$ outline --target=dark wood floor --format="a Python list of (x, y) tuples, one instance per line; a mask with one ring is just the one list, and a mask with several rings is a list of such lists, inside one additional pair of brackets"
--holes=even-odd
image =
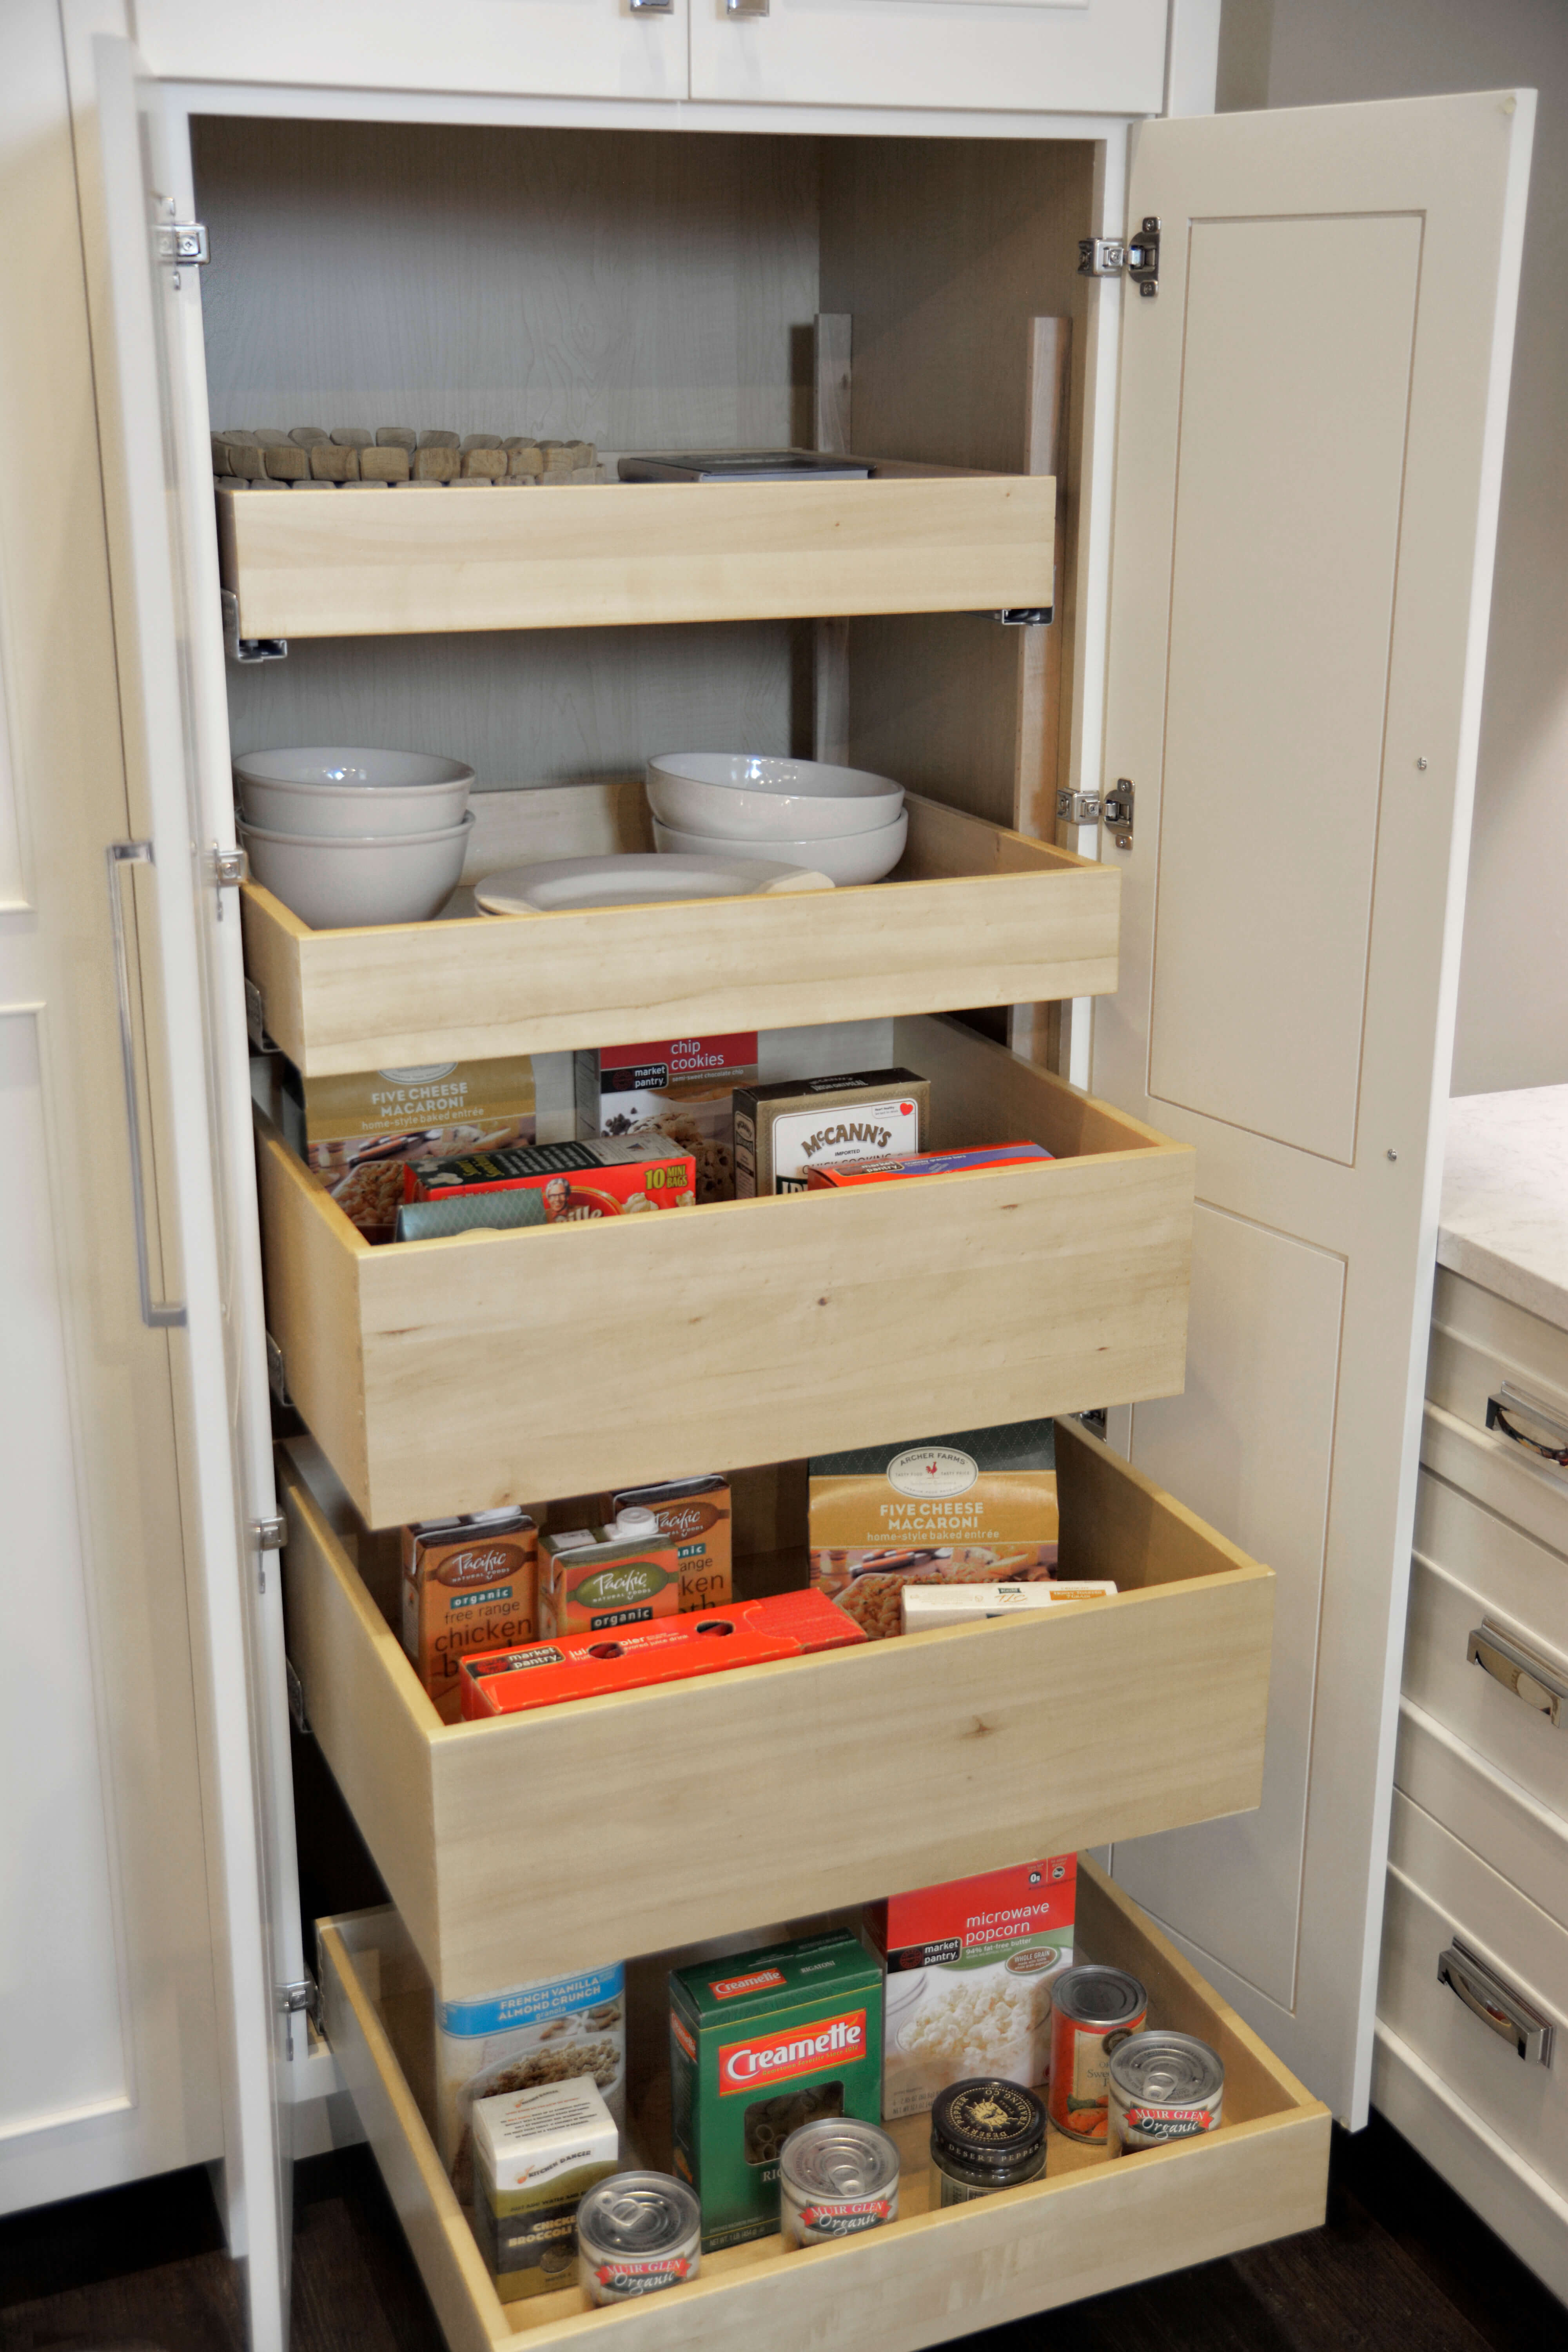
[[(1321, 2231), (968, 2339), (973, 2352), (1557, 2352), (1568, 2344), (1568, 2314), (1384, 2123), (1353, 2138), (1336, 2134), (1329, 2222)], [(0, 2221), (0, 2352), (244, 2352), (237, 2296), (205, 2173), (193, 2171)], [(442, 2340), (372, 2159), (359, 2147), (297, 2168), (292, 2352), (443, 2352)]]

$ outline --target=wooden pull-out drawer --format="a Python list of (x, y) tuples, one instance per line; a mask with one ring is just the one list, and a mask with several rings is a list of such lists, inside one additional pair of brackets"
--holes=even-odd
[(397, 1607), (396, 1547), (363, 1530), (315, 1447), (297, 1443), (280, 1454), (288, 1639), (310, 1726), (432, 1979), (446, 1999), (481, 1998), (504, 1985), (1021, 1862), (1247, 1810), (1260, 1801), (1275, 1580), (1097, 1441), (1058, 1423), (1061, 1574), (1118, 1582), (1120, 1595), (1014, 1621), (952, 1629), (483, 1723), (442, 1724), (387, 1622)]
[(1058, 1155), (1054, 1160), (858, 1189), (711, 1204), (657, 1214), (372, 1247), (264, 1120), (258, 1158), (268, 1328), (281, 1348), (287, 1388), (367, 1523), (378, 1526), (593, 1489), (611, 1467), (618, 1484), (746, 1465), (1169, 1394), (1184, 1385), (1194, 1155), (951, 1021), (892, 1023), (890, 1059), (931, 1078), (934, 1147), (1034, 1139)]
[(428, 2079), (429, 1998), (390, 1910), (321, 1922), (320, 1950), (328, 2036), (453, 2352), (587, 2343), (600, 2331), (623, 2352), (721, 2352), (810, 2345), (818, 2352), (910, 2352), (1321, 2223), (1326, 2195), (1331, 2117), (1178, 1954), (1087, 1860), (1079, 1860), (1078, 1940), (1086, 1957), (1131, 1969), (1150, 1990), (1152, 2018), (1209, 2042), (1226, 2063), (1225, 2121), (1218, 2132), (1112, 2161), (1052, 2136), (1044, 2181), (941, 2212), (927, 2211), (926, 2117), (892, 2126), (905, 2163), (898, 2222), (830, 2245), (786, 2253), (775, 2237), (704, 2258), (699, 2280), (615, 2312), (595, 2311), (577, 2289), (507, 2305), (500, 2302), (436, 2150), (413, 2087)]

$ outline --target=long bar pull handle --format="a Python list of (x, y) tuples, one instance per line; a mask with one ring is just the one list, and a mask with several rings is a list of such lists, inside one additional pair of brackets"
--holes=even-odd
[(1564, 1708), (1568, 1706), (1568, 1685), (1562, 1669), (1487, 1619), (1468, 1634), (1467, 1660), (1479, 1665), (1504, 1687), (1558, 1727), (1564, 1727)]
[(1521, 2062), (1551, 2067), (1555, 2029), (1512, 1985), (1455, 1937), (1438, 1958), (1437, 1976), (1485, 2025), (1513, 2046)]
[(140, 1113), (138, 1102), (128, 959), (120, 877), (122, 866), (153, 863), (153, 844), (141, 841), (110, 843), (106, 854), (123, 1076), (130, 1148), (133, 1223), (142, 1318), (148, 1328), (184, 1328), (188, 1321), (185, 1306), (156, 1302), (152, 1297)]
[(769, 0), (725, 0), (726, 13), (731, 19), (753, 19), (769, 16)]
[[(1506, 1437), (1555, 1469), (1568, 1468), (1568, 1425), (1558, 1412), (1506, 1382), (1487, 1400), (1485, 1428)], [(1534, 1433), (1513, 1424), (1521, 1419), (1535, 1424)]]

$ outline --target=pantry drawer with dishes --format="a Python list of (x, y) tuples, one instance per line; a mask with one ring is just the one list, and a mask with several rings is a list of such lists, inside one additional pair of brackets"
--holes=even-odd
[(1184, 1384), (1194, 1155), (954, 1021), (915, 1018), (886, 1025), (891, 1077), (919, 1073), (930, 1092), (929, 1143), (937, 1152), (1023, 1141), (1055, 1157), (889, 1183), (666, 1209), (655, 1213), (372, 1246), (277, 1131), (260, 1119), (259, 1181), (268, 1324), (282, 1382), (368, 1523), (379, 1527), (591, 1487), (602, 1474), (611, 1430), (618, 1475), (626, 1482), (666, 1475), (671, 1460), (720, 1460), (733, 1467), (875, 1442), (890, 1430), (921, 1434), (1173, 1393)]
[[(1331, 2116), (1121, 1894), (1081, 1856), (1077, 1879), (1078, 1938), (1099, 1964), (1136, 1976), (1163, 2024), (1205, 2042), (1224, 2065), (1224, 2111), (1218, 2127), (1117, 2158), (1050, 2131), (1043, 2179), (930, 2210), (930, 2117), (921, 2114), (889, 2126), (900, 2160), (896, 2220), (792, 2251), (773, 2235), (702, 2254), (699, 2274), (679, 2286), (626, 2300), (612, 2315), (576, 2284), (503, 2303), (433, 2141), (430, 1990), (394, 1910), (370, 1911), (318, 1925), (325, 2023), (334, 2054), (453, 2352), (486, 2352), (518, 2345), (586, 2344), (604, 2325), (635, 2352), (722, 2352), (749, 2338), (856, 2348), (871, 2342), (929, 2346), (1320, 2224), (1325, 2201)], [(640, 2117), (651, 2161), (667, 2160), (651, 2099)]]
[[(1114, 1583), (1116, 1597), (1055, 1605), (1017, 1619), (935, 1630), (480, 1721), (443, 1721), (399, 1641), (399, 1538), (368, 1531), (313, 1443), (293, 1440), (279, 1455), (289, 1535), (283, 1577), (289, 1646), (307, 1718), (426, 1968), (446, 1999), (478, 1998), (515, 1979), (520, 1950), (539, 1975), (596, 1965), (605, 1950), (650, 1949), (897, 1889), (1252, 1808), (1261, 1785), (1273, 1606), (1273, 1572), (1248, 1559), (1095, 1439), (1058, 1421), (1055, 1452), (1060, 1532), (1055, 1575)], [(778, 1495), (750, 1509), (759, 1551), (798, 1533), (780, 1472)], [(765, 1582), (805, 1581), (805, 1550), (756, 1561)], [(1139, 1700), (1139, 1661), (1159, 1660), (1159, 1707)]]

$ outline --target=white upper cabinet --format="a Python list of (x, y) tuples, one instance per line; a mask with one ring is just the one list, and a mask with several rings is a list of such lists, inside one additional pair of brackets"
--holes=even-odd
[(690, 96), (705, 100), (1124, 114), (1157, 113), (1163, 102), (1166, 45), (1167, 0), (690, 0)]
[[(238, 0), (138, 0), (135, 16), (138, 43), (151, 72), (161, 77), (306, 88), (584, 97), (649, 100), (683, 99), (688, 93), (687, 0), (637, 6), (634, 0), (379, 0), (373, 9), (357, 0), (274, 0), (260, 9)], [(1073, 10), (1032, 8), (1016, 13), (1055, 16)], [(1137, 0), (1143, 13), (1161, 13), (1152, 0)]]

